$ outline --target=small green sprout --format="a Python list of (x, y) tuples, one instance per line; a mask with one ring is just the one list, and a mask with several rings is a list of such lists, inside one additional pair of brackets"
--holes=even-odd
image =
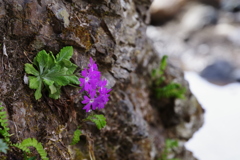
[(162, 154), (161, 158), (158, 158), (158, 160), (181, 160), (177, 158), (173, 158), (169, 159), (168, 157), (169, 153), (170, 153), (172, 152), (174, 148), (178, 147), (178, 141), (173, 139), (166, 139), (165, 143), (165, 147)]
[(11, 136), (8, 132), (10, 129), (8, 126), (7, 112), (2, 110), (4, 109), (4, 108), (0, 102), (0, 127), (1, 125), (0, 130), (0, 135), (4, 136), (3, 137), (3, 141), (7, 143), (10, 143), (10, 136)]
[(71, 144), (69, 145), (74, 145), (78, 143), (80, 141), (80, 137), (82, 133), (81, 130), (77, 129), (74, 131), (74, 133)]
[(90, 115), (85, 119), (83, 120), (86, 120), (94, 122), (99, 130), (105, 127), (106, 125), (106, 120), (105, 116), (100, 114), (101, 115), (93, 114), (95, 115)]
[(165, 78), (164, 74), (167, 64), (167, 57), (166, 55), (162, 57), (160, 65), (158, 69), (153, 69), (152, 74), (153, 81), (152, 86), (152, 88), (154, 92), (154, 94), (158, 99), (164, 97), (168, 98), (172, 97), (179, 98), (183, 99), (185, 97), (184, 95), (186, 91), (186, 89), (179, 84), (177, 83), (171, 82), (168, 84), (164, 84), (164, 81), (166, 80), (166, 76)]

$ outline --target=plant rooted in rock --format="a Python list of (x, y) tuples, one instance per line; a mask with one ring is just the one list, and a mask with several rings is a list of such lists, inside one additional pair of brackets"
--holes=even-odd
[(50, 99), (51, 98), (56, 99), (60, 98), (61, 88), (63, 86), (74, 84), (78, 85), (79, 84), (78, 77), (73, 74), (77, 67), (77, 66), (70, 61), (71, 56), (72, 58), (73, 52), (73, 48), (69, 46), (68, 47), (64, 47), (56, 56), (56, 57), (51, 53), (53, 52), (48, 53), (44, 50), (40, 51), (34, 59), (33, 64), (27, 63), (25, 65), (25, 71), (26, 73), (31, 75), (32, 76), (28, 76), (29, 82), (29, 87), (32, 89), (36, 89), (35, 94), (34, 93), (36, 101), (42, 97), (42, 90), (44, 87), (48, 90)]
[(83, 77), (79, 79), (82, 90), (80, 91), (85, 91), (87, 94), (87, 96), (84, 96), (84, 100), (81, 102), (84, 104), (86, 104), (83, 109), (85, 109), (87, 113), (88, 112), (91, 110), (101, 109), (105, 107), (106, 104), (109, 100), (109, 95), (108, 93), (112, 90), (106, 88), (107, 82), (107, 80), (105, 80), (101, 79), (101, 74), (98, 70), (97, 64), (90, 58), (90, 63), (88, 64), (88, 68), (85, 68), (81, 73), (81, 74)]
[(9, 143), (10, 141), (10, 134), (7, 132), (11, 129), (9, 129), (7, 121), (8, 121), (7, 119), (7, 115), (6, 111), (1, 111), (5, 108), (1, 106), (1, 103), (0, 105), (0, 127), (1, 125), (0, 129), (0, 133), (4, 138), (5, 142)]
[[(10, 137), (9, 131), (10, 129), (8, 126), (8, 122), (7, 115), (6, 111), (1, 111), (5, 108), (1, 106), (1, 102), (0, 105), (0, 126), (1, 124), (0, 131), (0, 136), (4, 137), (2, 138), (4, 139), (0, 139), (0, 152), (7, 153), (7, 149), (9, 149), (9, 146), (13, 146), (18, 148), (25, 152), (30, 153), (30, 149), (26, 147), (35, 147), (38, 152), (43, 160), (48, 160), (47, 155), (47, 154), (43, 148), (42, 144), (38, 142), (35, 138), (30, 138), (24, 139), (21, 143), (13, 144), (11, 142), (9, 137)], [(28, 160), (34, 159), (34, 157), (30, 158)], [(25, 159), (27, 159), (26, 157)]]
[(2, 140), (4, 139), (0, 139), (0, 152), (2, 152), (6, 154), (8, 149), (9, 149), (8, 144), (7, 143)]
[(94, 114), (93, 115), (89, 115), (85, 120), (91, 121), (94, 122), (99, 130), (105, 127), (106, 125), (106, 120), (105, 116), (100, 114), (101, 115)]
[(1, 125), (0, 130), (0, 134), (3, 138), (4, 139), (0, 139), (0, 152), (6, 153), (8, 148), (8, 144), (10, 143), (10, 136), (11, 136), (8, 131), (11, 129), (8, 126), (7, 114), (6, 111), (3, 111), (4, 107), (3, 107), (0, 102), (0, 127)]
[(43, 147), (41, 143), (40, 143), (34, 138), (26, 138), (28, 139), (24, 139), (21, 143), (14, 144), (12, 145), (20, 149), (25, 152), (30, 153), (30, 149), (27, 147), (32, 147), (36, 148), (37, 151), (41, 157), (42, 160), (47, 160), (50, 158), (47, 158), (47, 154)]
[(82, 133), (81, 130), (77, 129), (74, 131), (74, 133), (71, 144), (69, 145), (74, 145), (78, 143), (80, 141), (80, 137)]
[(174, 148), (178, 147), (178, 141), (173, 139), (166, 139), (165, 143), (165, 147), (162, 154), (161, 158), (158, 158), (158, 160), (181, 160), (177, 158), (169, 158), (170, 153), (172, 153), (174, 149)]
[(167, 65), (167, 55), (163, 56), (159, 67), (158, 69), (154, 69), (152, 72), (153, 83), (152, 84), (152, 89), (154, 92), (154, 94), (158, 99), (164, 97), (168, 98), (173, 97), (178, 98), (182, 98), (186, 97), (184, 95), (186, 91), (186, 89), (179, 84), (177, 83), (171, 82), (167, 84), (164, 84), (166, 78), (164, 75), (165, 70)]

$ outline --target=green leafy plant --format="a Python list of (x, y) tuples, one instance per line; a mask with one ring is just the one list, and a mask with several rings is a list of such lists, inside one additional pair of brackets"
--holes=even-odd
[[(90, 121), (96, 124), (96, 125), (99, 130), (105, 127), (106, 125), (106, 120), (105, 116), (101, 114), (100, 115), (94, 114), (89, 115), (86, 119), (85, 117), (84, 121)], [(72, 143), (71, 141), (70, 145), (74, 145), (78, 143), (80, 141), (80, 137), (82, 133), (80, 129), (79, 131), (79, 128), (75, 130), (74, 133), (72, 140)]]
[(104, 115), (100, 114), (101, 115), (93, 114), (95, 115), (90, 115), (85, 119), (83, 120), (88, 120), (94, 122), (99, 130), (105, 127), (106, 125), (106, 119)]
[(82, 133), (81, 130), (77, 129), (74, 131), (74, 133), (73, 138), (71, 144), (69, 145), (74, 145), (78, 143), (80, 141), (80, 137)]
[(44, 50), (40, 51), (34, 59), (33, 64), (27, 63), (25, 65), (25, 72), (32, 76), (28, 76), (29, 82), (29, 87), (32, 89), (36, 89), (35, 94), (34, 93), (36, 101), (42, 97), (42, 90), (44, 87), (48, 90), (50, 99), (51, 98), (56, 99), (60, 98), (61, 88), (63, 86), (74, 84), (78, 85), (79, 83), (78, 77), (74, 75), (74, 71), (76, 70), (77, 66), (70, 61), (71, 56), (72, 58), (73, 52), (73, 48), (70, 46), (62, 48), (59, 53), (55, 56), (51, 53), (53, 52), (48, 53)]
[(8, 131), (11, 129), (8, 127), (7, 112), (2, 110), (4, 109), (4, 108), (0, 102), (0, 134), (3, 138), (4, 139), (0, 139), (0, 152), (2, 152), (6, 154), (8, 149), (9, 149), (10, 137), (11, 136)]
[(7, 143), (2, 140), (4, 139), (0, 139), (0, 152), (2, 152), (6, 154), (7, 152), (8, 147), (9, 148)]
[(24, 160), (35, 160), (37, 157), (36, 156), (28, 158), (25, 153), (24, 155)]
[(1, 125), (0, 130), (0, 135), (4, 136), (3, 137), (3, 141), (7, 144), (8, 143), (10, 143), (10, 136), (11, 136), (8, 131), (11, 129), (8, 127), (8, 124), (7, 115), (6, 111), (3, 111), (4, 108), (0, 102), (0, 127)]
[(50, 158), (47, 158), (47, 154), (44, 149), (41, 143), (40, 143), (34, 138), (26, 138), (28, 139), (24, 139), (21, 143), (14, 144), (12, 145), (20, 149), (25, 152), (30, 153), (30, 149), (27, 147), (35, 147), (37, 151), (43, 160), (47, 160)]
[(168, 98), (172, 97), (179, 98), (184, 98), (185, 96), (186, 89), (179, 84), (178, 83), (170, 82), (169, 84), (165, 84), (166, 76), (165, 78), (164, 74), (167, 64), (167, 59), (168, 57), (166, 55), (162, 57), (161, 62), (158, 69), (153, 69), (152, 74), (153, 81), (152, 86), (152, 88), (154, 92), (154, 94), (158, 99), (164, 97)]
[(161, 60), (161, 62), (158, 69), (153, 69), (152, 72), (152, 77), (154, 77), (158, 78), (157, 83), (161, 84), (165, 79), (165, 77), (163, 75), (167, 65), (167, 60), (168, 56), (164, 55)]
[[(30, 153), (30, 149), (26, 147), (35, 147), (38, 152), (43, 160), (48, 160), (47, 155), (47, 154), (43, 148), (42, 144), (38, 142), (35, 138), (29, 138), (22, 141), (21, 143), (13, 144), (10, 142), (10, 138), (8, 137), (12, 136), (7, 132), (11, 129), (8, 126), (7, 114), (6, 111), (3, 111), (4, 108), (0, 102), (0, 126), (1, 124), (0, 131), (0, 135), (3, 136), (3, 139), (0, 139), (0, 152), (2, 152), (6, 154), (9, 147), (10, 146), (14, 146), (20, 149), (25, 152)], [(37, 158), (35, 157), (27, 158), (25, 154), (24, 156), (25, 158), (23, 159), (29, 160), (33, 160)]]
[(158, 158), (158, 160), (179, 160), (181, 159), (175, 158), (171, 158), (169, 159), (168, 156), (173, 150), (174, 148), (178, 147), (178, 141), (173, 139), (166, 139), (165, 143), (165, 147), (162, 154), (161, 158)]
[(184, 94), (186, 90), (186, 89), (181, 86), (180, 84), (171, 82), (171, 83), (161, 88), (157, 88), (155, 89), (156, 95), (157, 98), (166, 97), (174, 97), (182, 99), (185, 97)]

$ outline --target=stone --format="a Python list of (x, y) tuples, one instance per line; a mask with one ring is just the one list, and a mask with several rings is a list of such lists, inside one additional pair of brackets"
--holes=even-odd
[(151, 17), (151, 24), (162, 24), (170, 20), (178, 14), (186, 2), (186, 0), (154, 0), (152, 4), (151, 5), (150, 9)]

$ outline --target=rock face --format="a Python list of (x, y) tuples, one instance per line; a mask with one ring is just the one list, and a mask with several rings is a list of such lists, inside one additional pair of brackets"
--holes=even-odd
[[(172, 98), (157, 102), (152, 100), (150, 86), (152, 69), (157, 67), (160, 59), (154, 51), (145, 34), (146, 30), (146, 25), (149, 20), (149, 15), (147, 11), (150, 5), (150, 0), (116, 0), (112, 1), (100, 0), (87, 1), (83, 0), (31, 0), (0, 0), (0, 42), (2, 47), (0, 57), (0, 99), (8, 114), (11, 139), (13, 143), (21, 142), (25, 138), (35, 138), (42, 143), (50, 159), (62, 160), (71, 159), (88, 159), (107, 160), (150, 160), (159, 158), (164, 146), (165, 137), (180, 139), (183, 145), (203, 123), (203, 110), (189, 90), (181, 72), (177, 69), (170, 65), (167, 70), (168, 79), (181, 84), (187, 88), (186, 98), (182, 100)], [(87, 66), (90, 56), (96, 61), (103, 76), (109, 81), (108, 85), (112, 88), (110, 100), (105, 109), (95, 112), (104, 114), (107, 119), (107, 126), (100, 131), (93, 125), (81, 121), (88, 115), (82, 109), (83, 105), (81, 104), (82, 96), (78, 89), (68, 86), (63, 88), (61, 98), (55, 101), (45, 96), (36, 102), (34, 98), (34, 92), (24, 82), (24, 64), (31, 62), (38, 52), (43, 49), (51, 51), (55, 54), (63, 47), (69, 45), (74, 47), (74, 55), (72, 61), (82, 69)], [(80, 125), (83, 134), (79, 143), (74, 146), (69, 146), (74, 130)], [(18, 149), (14, 148), (8, 151), (7, 159), (23, 159), (23, 155)], [(175, 155), (186, 160), (194, 159), (185, 150), (182, 144)]]

